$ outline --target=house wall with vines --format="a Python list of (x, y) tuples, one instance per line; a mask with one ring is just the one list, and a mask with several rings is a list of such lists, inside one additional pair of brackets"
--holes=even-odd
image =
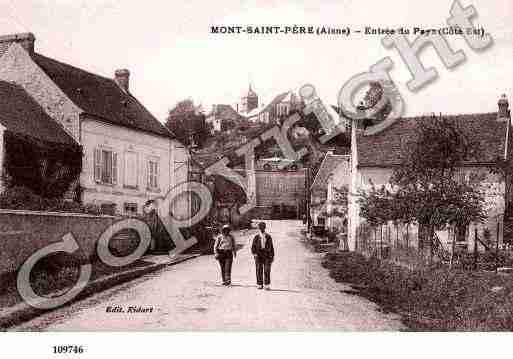
[[(463, 180), (468, 180), (470, 174), (478, 174), (482, 175), (481, 187), (485, 194), (485, 208), (487, 212), (487, 219), (482, 223), (472, 223), (466, 229), (464, 242), (460, 243), (460, 247), (465, 247), (469, 251), (473, 250), (475, 230), (477, 230), (478, 236), (481, 240), (485, 239), (491, 243), (495, 243), (499, 231), (499, 243), (502, 243), (503, 231), (504, 198), (505, 186), (499, 175), (490, 173), (489, 169), (485, 166), (468, 166), (460, 169), (456, 175)], [(408, 225), (402, 224), (388, 223), (377, 229), (378, 236), (372, 231), (361, 231), (361, 227), (366, 227), (365, 220), (356, 215), (358, 208), (353, 208), (350, 212), (350, 225), (354, 226), (355, 239), (365, 233), (374, 238), (380, 238), (383, 229), (387, 239), (390, 235), (392, 239), (398, 237), (403, 240), (408, 237), (409, 244), (413, 247), (419, 247), (419, 232), (423, 231), (414, 223)], [(353, 187), (349, 193), (350, 201), (354, 207), (358, 207), (356, 194), (359, 189), (369, 190), (373, 185), (378, 188), (382, 186), (390, 188), (389, 183), (393, 173), (393, 168), (364, 167), (358, 169), (354, 179)], [(450, 249), (454, 234), (453, 227), (436, 231), (436, 235), (446, 250)], [(485, 250), (484, 246), (478, 241), (478, 250)]]

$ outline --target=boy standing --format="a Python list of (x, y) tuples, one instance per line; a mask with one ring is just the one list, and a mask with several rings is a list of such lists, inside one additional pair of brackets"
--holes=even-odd
[(255, 260), (256, 272), (256, 277), (258, 289), (263, 289), (265, 284), (265, 290), (270, 290), (270, 279), (271, 265), (274, 259), (274, 249), (271, 236), (265, 232), (266, 226), (265, 222), (260, 222), (258, 225), (260, 232), (253, 238), (251, 250)]
[(219, 262), (221, 272), (222, 280), (222, 284), (226, 286), (231, 286), (231, 275), (233, 259), (236, 255), (236, 245), (234, 237), (230, 233), (230, 225), (223, 225), (221, 234), (216, 238), (214, 245), (214, 253), (215, 257)]

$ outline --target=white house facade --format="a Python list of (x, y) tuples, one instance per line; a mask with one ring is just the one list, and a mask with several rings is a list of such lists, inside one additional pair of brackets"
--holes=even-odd
[(350, 176), (350, 155), (339, 155), (333, 154), (333, 151), (328, 151), (325, 156), (318, 170), (311, 187), (311, 218), (315, 226), (323, 226), (328, 230), (332, 230), (339, 229), (346, 233), (346, 228), (344, 228), (344, 218), (332, 215), (334, 211), (346, 212), (347, 208), (340, 208), (340, 205), (336, 203), (337, 195), (337, 190), (341, 190), (344, 187), (348, 187)]
[[(486, 176), (482, 184), (485, 189), (485, 195), (487, 219), (484, 223), (472, 224), (464, 229), (464, 233), (458, 237), (462, 244), (470, 248), (474, 246), (474, 230), (478, 231), (480, 237), (486, 228), (491, 235), (491, 240), (495, 241), (498, 233), (500, 243), (502, 239), (503, 227), (502, 221), (505, 208), (506, 194), (504, 181), (500, 176), (490, 173), (490, 168), (500, 157), (505, 159), (510, 156), (511, 138), (510, 134), (511, 124), (507, 100), (503, 97), (499, 102), (499, 112), (491, 113), (446, 116), (447, 120), (455, 121), (465, 131), (465, 135), (480, 143), (482, 151), (476, 159), (470, 160), (460, 169), (459, 175), (464, 177), (471, 173), (481, 172)], [(401, 165), (401, 152), (404, 146), (415, 131), (417, 121), (421, 121), (422, 117), (398, 119), (395, 123), (378, 133), (371, 135), (365, 135), (364, 130), (352, 125), (351, 150), (351, 172), (349, 184), (348, 205), (348, 242), (350, 250), (356, 250), (360, 226), (366, 222), (360, 216), (360, 207), (358, 203), (358, 191), (363, 190), (369, 190), (373, 185), (377, 187), (387, 186), (395, 168)], [(414, 238), (418, 235), (419, 228), (416, 224), (409, 225), (407, 229), (389, 223), (387, 230), (397, 230), (400, 236), (405, 234)], [(452, 239), (454, 228), (436, 232), (443, 246), (449, 246)]]
[[(83, 155), (79, 184), (82, 190), (81, 202), (85, 204), (92, 203), (102, 206), (110, 206), (118, 214), (141, 214), (145, 203), (149, 200), (165, 196), (172, 187), (187, 180), (189, 157), (188, 150), (129, 92), (129, 70), (117, 70), (113, 79), (103, 77), (41, 55), (34, 51), (34, 35), (28, 33), (0, 37), (0, 81), (14, 83), (22, 87), (41, 107), (60, 126), (82, 147)], [(173, 212), (187, 211), (190, 205), (175, 202)]]

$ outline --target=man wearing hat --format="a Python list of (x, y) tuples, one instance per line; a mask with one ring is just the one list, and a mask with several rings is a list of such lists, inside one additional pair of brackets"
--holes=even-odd
[(230, 226), (226, 224), (222, 228), (221, 234), (216, 238), (214, 245), (214, 252), (215, 258), (219, 261), (220, 269), (221, 269), (222, 283), (223, 285), (228, 286), (231, 284), (231, 273), (233, 258), (236, 257), (236, 247), (234, 237), (230, 233)]
[(266, 222), (260, 222), (258, 225), (260, 232), (253, 238), (251, 250), (255, 260), (257, 288), (262, 289), (270, 290), (270, 283), (271, 265), (274, 259), (275, 253), (272, 238), (269, 234), (265, 232), (266, 226)]

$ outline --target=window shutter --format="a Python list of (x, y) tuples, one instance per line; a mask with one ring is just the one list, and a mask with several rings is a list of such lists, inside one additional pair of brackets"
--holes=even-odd
[(112, 182), (113, 184), (117, 184), (118, 171), (117, 170), (117, 153), (113, 152), (112, 153)]
[(155, 162), (155, 171), (154, 169), (155, 173), (154, 174), (155, 178), (154, 183), (155, 181), (155, 186), (157, 189), (159, 185), (158, 182), (159, 184), (158, 178), (159, 180), (159, 162)]
[(94, 181), (96, 182), (100, 182), (101, 180), (101, 150), (98, 148), (97, 147), (94, 151), (94, 165), (93, 163), (94, 169)]
[(147, 161), (147, 188), (151, 188), (151, 161)]

